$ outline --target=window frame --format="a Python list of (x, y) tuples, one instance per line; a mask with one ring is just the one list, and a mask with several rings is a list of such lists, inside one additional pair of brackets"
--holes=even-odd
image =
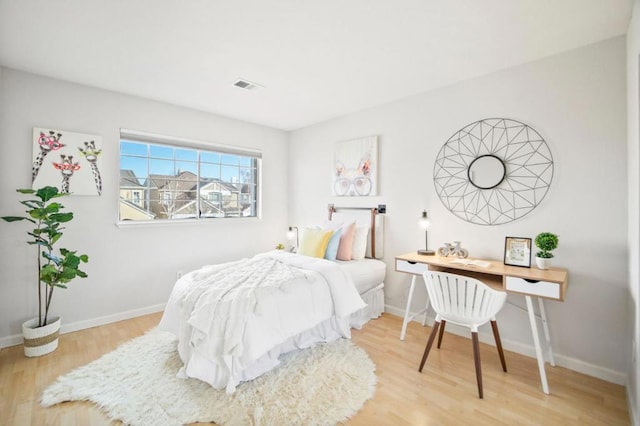
[[(261, 219), (262, 209), (262, 151), (257, 149), (226, 145), (217, 143), (156, 134), (121, 128), (118, 143), (118, 163), (119, 177), (117, 198), (118, 203), (116, 223), (118, 227), (159, 225), (163, 226), (184, 223), (190, 224), (199, 223), (216, 223), (232, 221), (248, 221)], [(132, 219), (121, 219), (120, 215), (121, 189), (120, 183), (122, 155), (121, 146), (122, 142), (130, 142), (148, 145), (146, 156), (140, 156), (140, 158), (146, 158), (148, 162), (153, 159), (149, 146), (163, 146), (174, 150), (173, 163), (182, 162), (175, 154), (176, 150), (196, 150), (196, 158), (194, 162), (196, 167), (196, 179), (195, 200), (197, 213), (193, 217), (138, 220)], [(225, 155), (241, 156), (250, 158), (251, 162), (250, 166), (243, 165), (239, 160), (237, 167), (239, 175), (243, 169), (250, 169), (254, 171), (253, 182), (250, 182), (254, 187), (255, 196), (251, 198), (251, 203), (255, 203), (255, 216), (225, 216), (221, 217), (203, 214), (199, 203), (208, 199), (200, 193), (202, 183), (201, 170), (202, 163), (216, 164), (220, 167), (229, 166), (222, 161)], [(219, 157), (218, 163), (212, 163), (201, 159), (203, 153)], [(239, 189), (237, 203), (241, 203), (242, 197), (241, 188)], [(144, 192), (148, 192), (148, 186), (140, 188)], [(150, 175), (150, 170), (146, 170), (148, 175), (144, 178), (148, 180)], [(145, 202), (148, 203), (152, 200), (145, 198)], [(168, 191), (162, 191), (166, 196)], [(146, 210), (152, 212), (148, 206)], [(219, 203), (223, 203), (222, 197)], [(135, 176), (139, 179), (144, 177)], [(220, 183), (227, 183), (225, 180)]]

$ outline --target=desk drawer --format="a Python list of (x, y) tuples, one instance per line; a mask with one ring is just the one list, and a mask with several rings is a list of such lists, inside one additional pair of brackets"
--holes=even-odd
[(550, 298), (555, 299), (560, 299), (560, 284), (546, 281), (539, 281), (531, 282), (522, 278), (506, 276), (506, 290), (511, 291), (530, 294), (530, 295)]
[(421, 275), (427, 271), (427, 265), (422, 263), (412, 262), (408, 262), (410, 261), (396, 259), (396, 271), (403, 272), (417, 275)]

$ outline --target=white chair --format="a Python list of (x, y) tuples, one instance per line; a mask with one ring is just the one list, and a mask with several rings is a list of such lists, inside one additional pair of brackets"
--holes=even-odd
[(465, 276), (442, 272), (426, 271), (423, 276), (431, 304), (436, 313), (435, 321), (427, 342), (419, 369), (421, 373), (437, 333), (440, 330), (437, 348), (440, 348), (446, 321), (470, 328), (471, 331), (479, 398), (483, 398), (483, 394), (478, 335), (478, 327), (490, 321), (503, 370), (507, 372), (505, 360), (495, 316), (503, 306), (507, 296), (505, 292), (494, 290), (479, 280)]

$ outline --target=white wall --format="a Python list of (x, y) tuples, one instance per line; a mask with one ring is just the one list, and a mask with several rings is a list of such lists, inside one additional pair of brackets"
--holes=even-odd
[(640, 380), (640, 257), (640, 136), (640, 110), (639, 106), (640, 89), (639, 85), (640, 77), (640, 0), (635, 0), (627, 37), (627, 98), (628, 120), (628, 196), (629, 288), (631, 296), (628, 303), (630, 312), (628, 320), (630, 332), (630, 339), (633, 343), (633, 354), (628, 368), (629, 374), (627, 389), (627, 394), (633, 424), (640, 425), (640, 396), (639, 392)]
[[(420, 212), (427, 209), (433, 222), (429, 233), (431, 248), (459, 239), (473, 256), (502, 259), (505, 236), (533, 237), (541, 231), (555, 232), (561, 237), (554, 262), (570, 270), (570, 283), (565, 303), (546, 302), (552, 327), (552, 339), (559, 363), (620, 383), (625, 382), (630, 344), (627, 333), (628, 267), (627, 238), (627, 165), (625, 81), (625, 38), (621, 37), (389, 104), (292, 132), (289, 163), (290, 221), (301, 226), (318, 222), (330, 201), (340, 205), (370, 205), (387, 203), (385, 259), (387, 264), (386, 303), (396, 313), (405, 306), (410, 277), (394, 271), (393, 257), (422, 247), (425, 235), (416, 227)], [(554, 156), (555, 173), (551, 189), (541, 204), (528, 216), (506, 225), (487, 227), (464, 222), (448, 212), (435, 194), (432, 177), (435, 158), (441, 146), (452, 134), (471, 122), (490, 117), (508, 117), (530, 124), (545, 138)], [(369, 199), (334, 198), (330, 196), (330, 175), (334, 142), (375, 134), (380, 136), (380, 196)], [(500, 314), (501, 333), (510, 346), (531, 353), (531, 335), (525, 313), (508, 304)], [(423, 307), (427, 296), (422, 286), (412, 309)], [(523, 297), (509, 296), (509, 301), (524, 307)]]
[[(89, 278), (72, 282), (67, 290), (55, 290), (52, 312), (62, 315), (64, 324), (70, 329), (162, 309), (179, 270), (188, 271), (203, 265), (236, 259), (273, 248), (279, 242), (284, 242), (288, 197), (286, 192), (288, 135), (284, 132), (196, 111), (29, 74), (0, 67), (0, 142), (3, 154), (0, 158), (0, 215), (13, 215), (22, 212), (15, 189), (31, 186), (30, 165), (32, 161), (32, 127), (44, 127), (101, 135), (103, 139), (103, 195), (99, 197), (68, 196), (63, 202), (76, 216), (61, 240), (62, 246), (89, 254), (90, 261), (86, 268)], [(261, 149), (263, 153), (263, 219), (215, 221), (211, 223), (117, 228), (119, 162), (118, 157), (119, 131), (120, 127), (154, 133)], [(27, 225), (0, 223), (0, 346), (17, 342), (12, 336), (20, 333), (20, 323), (37, 314), (35, 259), (34, 248), (25, 244)]]

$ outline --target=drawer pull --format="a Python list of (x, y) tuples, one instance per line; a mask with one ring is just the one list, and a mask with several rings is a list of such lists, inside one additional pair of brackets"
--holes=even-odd
[(414, 265), (418, 263), (415, 261), (407, 261), (408, 263)]
[(534, 283), (534, 284), (539, 282), (539, 280), (528, 279), (524, 279), (525, 281), (530, 283)]

